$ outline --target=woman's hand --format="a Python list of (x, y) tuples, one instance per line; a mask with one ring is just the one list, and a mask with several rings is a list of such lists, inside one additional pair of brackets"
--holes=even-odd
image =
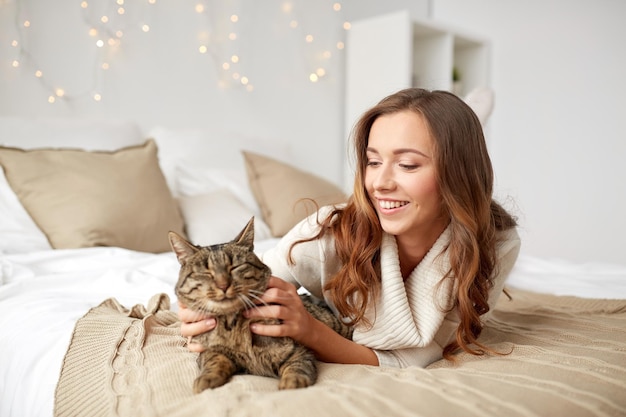
[(246, 310), (244, 315), (249, 318), (276, 318), (281, 320), (281, 324), (270, 325), (272, 324), (253, 323), (251, 326), (251, 331), (256, 334), (267, 336), (280, 337), (290, 337), (302, 344), (306, 346), (310, 343), (311, 331), (310, 331), (316, 320), (305, 308), (295, 286), (277, 277), (272, 276), (269, 281), (267, 291), (260, 297), (265, 304)]
[(266, 292), (261, 296), (261, 300), (267, 304), (246, 310), (244, 314), (250, 318), (276, 318), (281, 320), (281, 324), (274, 325), (258, 323), (251, 324), (251, 331), (256, 334), (277, 337), (288, 336), (312, 350), (320, 361), (333, 363), (378, 365), (378, 359), (373, 350), (345, 338), (320, 321), (315, 319), (305, 308), (296, 290), (295, 286), (276, 277), (271, 277)]
[(216, 319), (208, 315), (204, 315), (195, 311), (190, 310), (186, 306), (179, 302), (179, 308), (178, 315), (181, 322), (181, 335), (186, 338), (188, 338), (188, 347), (190, 351), (197, 352), (201, 352), (205, 349), (201, 344), (192, 342), (191, 337), (201, 334), (214, 329), (216, 326)]

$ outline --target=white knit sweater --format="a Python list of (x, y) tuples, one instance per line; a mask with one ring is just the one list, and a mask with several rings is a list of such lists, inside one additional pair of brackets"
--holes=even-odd
[[(397, 246), (394, 236), (384, 233), (381, 249), (382, 288), (379, 299), (367, 309), (366, 315), (372, 325), (361, 324), (355, 328), (353, 340), (374, 350), (378, 357), (380, 365), (396, 367), (419, 366), (424, 367), (442, 357), (442, 350), (454, 337), (459, 321), (456, 309), (444, 314), (454, 302), (455, 284), (450, 280), (440, 281), (449, 267), (448, 254), (444, 250), (450, 239), (449, 226), (441, 235), (407, 280), (403, 280), (400, 270)], [(292, 255), (296, 265), (290, 265), (287, 261), (288, 250), (294, 241), (315, 234), (319, 229), (314, 214), (298, 224), (282, 238), (276, 247), (262, 254), (262, 260), (271, 267), (273, 275), (303, 287), (317, 297), (322, 298), (333, 307), (322, 291), (323, 286), (339, 269), (341, 265), (334, 248), (334, 239), (330, 236), (295, 246)], [(498, 273), (489, 297), (489, 306), (493, 309), (501, 293), (505, 281), (517, 258), (520, 247), (520, 240), (516, 230), (512, 229), (502, 233), (498, 247)], [(320, 210), (319, 216), (323, 218), (330, 210), (329, 206)]]

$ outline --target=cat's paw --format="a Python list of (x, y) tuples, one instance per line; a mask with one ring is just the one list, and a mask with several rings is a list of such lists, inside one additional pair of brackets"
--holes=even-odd
[(212, 374), (202, 374), (198, 376), (194, 382), (193, 390), (195, 394), (198, 394), (209, 388), (211, 389), (219, 387), (223, 385), (228, 382), (229, 378)]
[(228, 382), (236, 370), (236, 366), (229, 358), (222, 354), (210, 350), (206, 350), (198, 356), (198, 362), (201, 372), (194, 382), (194, 393), (199, 393), (209, 388), (216, 388), (221, 386)]
[(311, 377), (307, 375), (297, 374), (286, 374), (281, 377), (278, 386), (279, 390), (292, 389), (305, 388), (311, 385), (315, 382)]

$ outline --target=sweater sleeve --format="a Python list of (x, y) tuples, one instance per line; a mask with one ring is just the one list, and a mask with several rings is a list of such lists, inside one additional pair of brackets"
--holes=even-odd
[(386, 367), (405, 368), (411, 366), (415, 366), (425, 368), (430, 364), (442, 358), (442, 347), (435, 342), (433, 342), (427, 345), (428, 346), (393, 350), (386, 351), (384, 350), (373, 350), (377, 357), (379, 362), (379, 366)]
[[(275, 247), (268, 250), (260, 255), (261, 260), (270, 267), (273, 275), (278, 277), (299, 287), (303, 287), (316, 297), (323, 298), (323, 287), (326, 280), (331, 278), (340, 268), (339, 258), (335, 255), (334, 244), (331, 236), (324, 236), (323, 238), (299, 243), (293, 247), (294, 242), (304, 239), (308, 239), (318, 233), (319, 229), (318, 219), (328, 215), (332, 207), (328, 206), (322, 208), (316, 213), (301, 221), (282, 237)], [(290, 250), (294, 262), (289, 261)]]

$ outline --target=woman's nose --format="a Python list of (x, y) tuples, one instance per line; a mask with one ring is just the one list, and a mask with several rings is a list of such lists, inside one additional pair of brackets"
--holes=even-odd
[(389, 190), (395, 188), (395, 183), (392, 171), (390, 167), (386, 167), (382, 166), (377, 172), (377, 175), (375, 179), (374, 184), (375, 189), (380, 190)]

